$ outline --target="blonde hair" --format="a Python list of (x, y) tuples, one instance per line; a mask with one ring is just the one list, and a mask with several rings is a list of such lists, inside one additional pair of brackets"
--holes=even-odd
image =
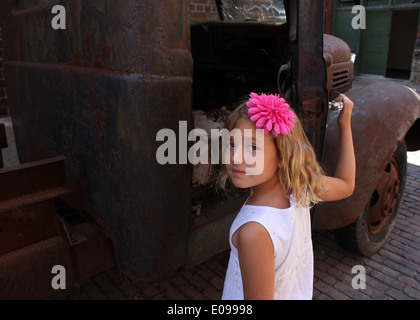
[[(279, 169), (279, 174), (280, 182), (286, 195), (289, 199), (293, 194), (293, 200), (297, 206), (309, 208), (322, 200), (318, 197), (324, 188), (322, 176), (324, 175), (324, 171), (318, 162), (314, 151), (302, 127), (300, 120), (296, 116), (297, 120), (292, 131), (289, 135), (285, 136), (281, 134), (274, 140), (281, 160), (281, 165)], [(248, 108), (244, 102), (232, 112), (225, 124), (225, 128), (231, 132), (235, 128), (239, 120), (244, 119), (250, 120), (250, 116), (247, 114)], [(222, 164), (217, 183), (217, 188), (226, 192), (228, 183), (233, 190), (233, 185), (227, 172), (226, 167)]]

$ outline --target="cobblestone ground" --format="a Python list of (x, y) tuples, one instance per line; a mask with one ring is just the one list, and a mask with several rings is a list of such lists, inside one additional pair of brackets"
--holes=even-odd
[[(409, 153), (408, 173), (406, 189), (401, 204), (398, 218), (389, 240), (377, 254), (369, 258), (358, 255), (343, 249), (338, 243), (333, 232), (315, 232), (313, 236), (315, 260), (314, 300), (403, 300), (420, 299), (420, 152)], [(183, 271), (171, 280), (155, 283), (134, 284), (117, 270), (113, 269), (90, 278), (77, 285), (49, 298), (51, 299), (88, 300), (126, 299), (135, 300), (219, 300), (223, 289), (223, 283), (229, 256), (229, 252), (224, 252), (191, 270)], [(355, 290), (352, 286), (352, 279), (357, 274), (352, 274), (352, 268), (357, 265), (363, 266), (366, 271), (366, 290)]]

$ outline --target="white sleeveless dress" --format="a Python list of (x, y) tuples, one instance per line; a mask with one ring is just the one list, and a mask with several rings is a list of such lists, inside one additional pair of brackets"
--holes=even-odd
[(313, 260), (313, 251), (311, 233), (311, 221), (309, 209), (301, 207), (296, 207), (292, 199), (290, 201), (291, 207), (287, 209), (280, 209), (262, 206), (244, 205), (238, 214), (231, 227), (229, 237), (231, 252), (224, 285), (222, 300), (244, 300), (242, 280), (238, 256), (238, 252), (232, 242), (232, 236), (240, 227), (249, 222), (256, 222), (262, 225), (268, 232), (272, 240), (274, 246), (275, 264), (275, 285), (274, 300), (311, 300), (313, 296), (313, 279), (314, 275)]

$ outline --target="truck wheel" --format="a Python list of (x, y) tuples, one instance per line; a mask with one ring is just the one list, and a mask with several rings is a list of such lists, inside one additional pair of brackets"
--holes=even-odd
[(387, 240), (395, 224), (401, 198), (405, 187), (407, 168), (407, 147), (405, 142), (399, 144), (394, 154), (388, 163), (378, 182), (369, 202), (367, 204), (364, 211), (354, 223), (336, 231), (340, 243), (345, 248), (365, 255), (370, 256), (377, 252), (384, 244)]

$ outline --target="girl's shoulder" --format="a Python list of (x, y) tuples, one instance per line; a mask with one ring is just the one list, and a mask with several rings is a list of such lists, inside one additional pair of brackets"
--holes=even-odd
[(244, 225), (250, 222), (254, 222), (258, 223), (264, 227), (270, 233), (277, 231), (280, 229), (288, 229), (292, 223), (294, 219), (295, 209), (296, 209), (294, 205), (286, 209), (279, 209), (267, 206), (244, 205), (241, 209), (236, 218), (232, 226), (232, 233), (239, 229)]
[(295, 226), (306, 222), (306, 220), (310, 219), (310, 210), (307, 208), (297, 206), (292, 199), (290, 202), (291, 206), (289, 208), (283, 209), (274, 208), (269, 206), (258, 206), (245, 204), (241, 209), (232, 225), (231, 231), (235, 232), (238, 229), (243, 225), (249, 222), (256, 222), (262, 225), (271, 233), (277, 233), (285, 235), (290, 233)]
[(231, 227), (230, 234), (231, 247), (236, 247), (238, 236), (241, 235), (241, 238), (250, 239), (254, 239), (259, 236), (269, 241), (273, 244), (275, 257), (279, 249), (280, 248), (287, 248), (290, 237), (293, 232), (295, 223), (295, 207), (293, 206), (287, 209), (279, 209), (271, 207), (260, 206), (244, 205), (238, 215)]

